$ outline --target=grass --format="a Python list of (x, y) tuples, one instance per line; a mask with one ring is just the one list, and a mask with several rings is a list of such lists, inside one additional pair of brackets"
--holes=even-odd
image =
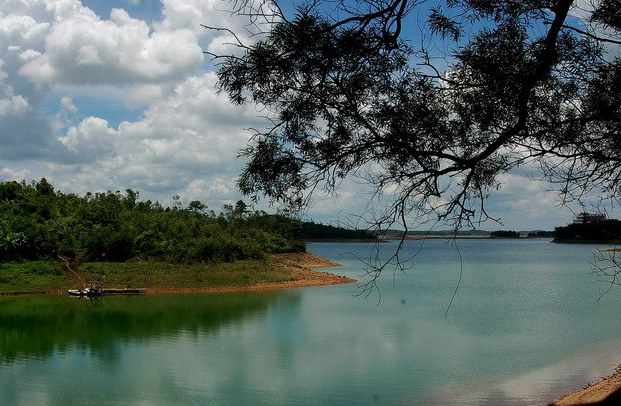
[(41, 261), (31, 261), (33, 262), (13, 263), (0, 263), (0, 293), (42, 292), (49, 292), (63, 289), (66, 285), (68, 281), (60, 263)]
[(88, 263), (83, 265), (83, 269), (92, 279), (105, 281), (105, 286), (122, 288), (127, 287), (140, 287), (166, 289), (187, 288), (200, 288), (234, 286), (247, 286), (260, 283), (282, 282), (292, 280), (290, 273), (274, 266), (267, 260), (245, 260), (232, 263), (224, 263), (172, 264), (160, 262)]
[[(72, 268), (85, 280), (103, 280), (106, 287), (115, 288), (179, 289), (188, 288), (211, 288), (249, 286), (258, 284), (290, 281), (295, 279), (288, 270), (275, 266), (270, 260), (246, 260), (226, 263), (170, 264), (162, 262), (142, 261), (118, 263), (109, 262), (87, 263), (81, 264), (76, 268), (72, 263)], [(75, 277), (63, 269), (60, 263), (38, 261), (19, 263), (0, 263), (0, 294), (63, 291), (69, 288), (78, 288)]]

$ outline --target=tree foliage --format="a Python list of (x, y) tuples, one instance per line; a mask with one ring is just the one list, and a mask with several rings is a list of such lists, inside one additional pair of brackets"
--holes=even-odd
[[(243, 202), (226, 206), (221, 214), (216, 214), (199, 201), (192, 201), (187, 208), (180, 207), (180, 198), (174, 208), (163, 208), (158, 202), (140, 201), (138, 192), (129, 189), (124, 192), (88, 193), (83, 197), (55, 191), (52, 185), (44, 179), (31, 184), (12, 182), (0, 182), (0, 262), (26, 260), (55, 259), (60, 255), (87, 261), (125, 261), (131, 259), (146, 259), (173, 262), (190, 262), (205, 261), (212, 262), (259, 258), (268, 253), (304, 251), (304, 245), (293, 240), (300, 237), (295, 232), (302, 222), (283, 215), (275, 216), (249, 210)], [(271, 223), (272, 227), (264, 226)]]
[(563, 202), (583, 199), (590, 193), (618, 202), (621, 196), (621, 59), (618, 55), (621, 32), (621, 9), (617, 0), (586, 1), (558, 0), (448, 0), (431, 2), (423, 0), (313, 0), (298, 6), (294, 15), (287, 15), (279, 6), (285, 4), (275, 0), (231, 0), (235, 13), (249, 17), (248, 31), (256, 35), (254, 44), (239, 43), (241, 55), (213, 55), (220, 62), (219, 87), (236, 103), (255, 103), (265, 107), (269, 120), (267, 130), (257, 132), (242, 153), (248, 160), (238, 184), (243, 192), (256, 198), (263, 193), (270, 199), (297, 206), (305, 204), (315, 190), (335, 191), (343, 179), (351, 176), (370, 184), (378, 194), (390, 199), (389, 209), (374, 220), (381, 226), (398, 222), (407, 227), (409, 215), (448, 222), (456, 228), (475, 225), (489, 218), (483, 202), (499, 185), (498, 175), (522, 165), (537, 165), (540, 177), (559, 192)]
[(497, 230), (490, 233), (491, 237), (508, 238), (519, 238), (520, 236), (519, 232), (511, 230)]
[(621, 241), (621, 221), (612, 219), (605, 220), (591, 223), (576, 223), (555, 228), (555, 239), (558, 241), (605, 241), (603, 242), (617, 241)]

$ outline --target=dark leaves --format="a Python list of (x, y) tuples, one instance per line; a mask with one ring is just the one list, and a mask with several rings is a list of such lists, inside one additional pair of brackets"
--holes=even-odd
[[(319, 1), (299, 10), (294, 20), (277, 23), (265, 39), (249, 49), (242, 59), (229, 59), (219, 72), (220, 86), (236, 102), (251, 102), (265, 105), (271, 113), (272, 126), (255, 136), (243, 154), (249, 160), (239, 183), (244, 193), (255, 195), (263, 193), (275, 200), (300, 203), (315, 187), (332, 192), (341, 178), (353, 175), (363, 178), (381, 194), (390, 189), (394, 204), (386, 211), (393, 221), (413, 212), (434, 213), (442, 220), (453, 220), (456, 227), (470, 223), (475, 214), (473, 206), (498, 187), (497, 175), (528, 162), (541, 164), (543, 176), (552, 182), (565, 182), (561, 194), (568, 190), (567, 183), (585, 191), (599, 185), (615, 192), (620, 182), (619, 137), (619, 99), (621, 78), (617, 62), (609, 63), (596, 37), (568, 28), (564, 23), (573, 2), (566, 0), (485, 0), (447, 0), (424, 16), (416, 0), (377, 1), (334, 1), (340, 19), (326, 13)], [(614, 28), (618, 25), (619, 6), (613, 0), (600, 2), (591, 19)], [(423, 26), (423, 39), (404, 36), (403, 29), (406, 23)], [(425, 33), (438, 34), (445, 46), (425, 41)], [(487, 218), (481, 201), (479, 219)]]

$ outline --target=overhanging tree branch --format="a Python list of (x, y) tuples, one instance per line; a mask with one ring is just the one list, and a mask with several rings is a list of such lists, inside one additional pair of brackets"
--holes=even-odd
[[(539, 165), (542, 178), (558, 189), (561, 200), (571, 196), (582, 198), (597, 187), (618, 199), (621, 185), (621, 61), (599, 44), (620, 45), (616, 39), (596, 36), (568, 21), (573, 0), (546, 0), (510, 1), (446, 0), (431, 11), (417, 0), (316, 0), (298, 9), (294, 17), (275, 21), (263, 39), (246, 49), (243, 57), (226, 59), (219, 72), (219, 87), (237, 103), (259, 103), (272, 112), (278, 124), (256, 135), (242, 154), (249, 161), (239, 182), (243, 192), (288, 203), (301, 203), (309, 190), (321, 189), (334, 191), (340, 181), (351, 176), (365, 181), (382, 197), (391, 189), (392, 202), (386, 209), (385, 221), (432, 217), (457, 228), (490, 218), (484, 204), (487, 195), (499, 187), (498, 176), (521, 165)], [(621, 12), (602, 0), (591, 15), (613, 28)], [(408, 27), (420, 25), (426, 40), (415, 40)], [(432, 43), (444, 64), (433, 64)], [(326, 5), (333, 5), (339, 12), (337, 18)], [(468, 24), (472, 30), (468, 37), (462, 29)], [(442, 34), (460, 31), (460, 36)]]

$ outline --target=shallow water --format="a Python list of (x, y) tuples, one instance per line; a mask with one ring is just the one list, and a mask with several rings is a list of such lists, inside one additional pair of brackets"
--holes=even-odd
[[(457, 247), (440, 240), (428, 240), (405, 274), (386, 269), (375, 291), (366, 297), (358, 284), (277, 291), (133, 297), (108, 297), (97, 301), (64, 297), (0, 297), (0, 405), (243, 405), (376, 405), (542, 405), (589, 380), (611, 371), (621, 360), (621, 325), (618, 314), (621, 303), (621, 290), (615, 289), (601, 298), (600, 290), (608, 285), (595, 283), (589, 264), (596, 246), (550, 244), (548, 240), (458, 240)], [(329, 271), (367, 281), (360, 258), (386, 258), (394, 252), (395, 244), (379, 244), (380, 253), (374, 253), (375, 244), (310, 244), (308, 250), (345, 265)], [(402, 255), (417, 253), (421, 242), (407, 243)], [(461, 281), (448, 315), (444, 316), (461, 274)]]

